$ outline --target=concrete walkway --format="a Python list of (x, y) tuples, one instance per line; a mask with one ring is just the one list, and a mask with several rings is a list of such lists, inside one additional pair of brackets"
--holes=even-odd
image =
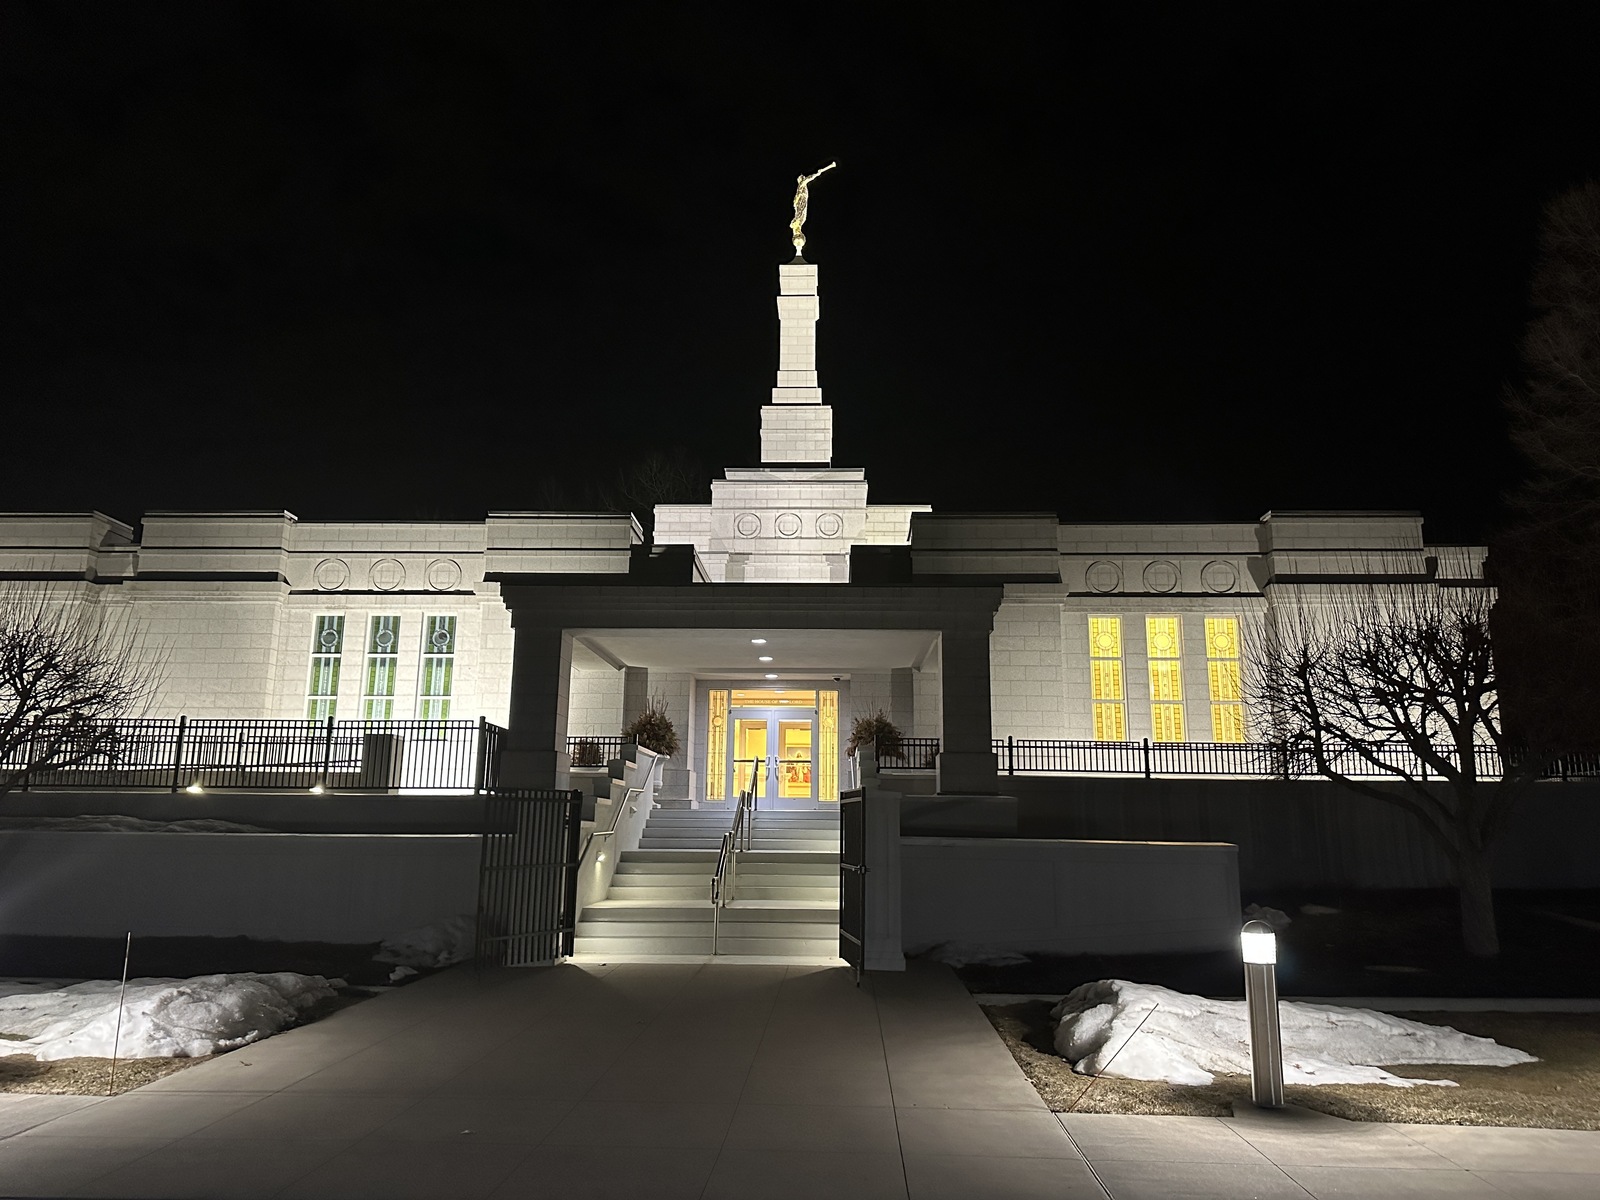
[(1354, 1124), (1292, 1112), (1225, 1119), (1057, 1116), (1047, 1112), (973, 1002), (944, 967), (873, 977), (858, 991), (838, 968), (712, 965), (625, 966), (443, 974), (111, 1100), (0, 1095), (0, 1196), (403, 1198), (407, 1197), (850, 1198), (1171, 1197), (1591, 1197), (1600, 1194), (1600, 1133)]

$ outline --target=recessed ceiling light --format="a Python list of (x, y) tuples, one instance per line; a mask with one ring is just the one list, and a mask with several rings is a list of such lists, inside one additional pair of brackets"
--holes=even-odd
[(763, 677), (770, 680), (774, 680), (779, 677), (777, 674), (769, 673)]
[(762, 645), (767, 644), (767, 639), (763, 638), (755, 638), (751, 639), (751, 644)]
[(765, 663), (773, 661), (773, 656), (763, 655), (758, 657), (758, 661)]

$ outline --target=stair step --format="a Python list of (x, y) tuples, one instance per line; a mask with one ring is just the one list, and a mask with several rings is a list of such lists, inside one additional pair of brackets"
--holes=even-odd
[[(754, 838), (751, 843), (751, 849), (757, 851), (786, 850), (812, 850), (838, 846), (838, 839), (826, 841)], [(640, 840), (639, 848), (646, 850), (680, 849), (691, 850), (704, 850), (712, 848), (697, 840), (646, 836)]]
[[(700, 921), (667, 922), (611, 921), (598, 922), (580, 921), (575, 936), (599, 940), (701, 937), (709, 939), (714, 925), (708, 918)], [(815, 922), (733, 923), (723, 919), (720, 926), (720, 939), (760, 940), (765, 941), (838, 939), (838, 923)]]
[[(620, 958), (633, 955), (711, 955), (713, 939), (708, 934), (680, 937), (575, 937), (575, 954)], [(839, 944), (837, 936), (826, 938), (763, 938), (731, 937), (724, 934), (718, 941), (718, 952), (723, 955), (755, 955), (779, 957), (817, 957), (837, 955)]]
[[(839, 892), (838, 887), (793, 887), (760, 885), (741, 880), (736, 883), (735, 893), (738, 901), (812, 901), (831, 904), (836, 908)], [(710, 882), (708, 878), (704, 883), (696, 885), (632, 885), (625, 888), (612, 887), (611, 899), (631, 901), (658, 901), (709, 902)]]
[[(606, 919), (617, 914), (645, 914), (637, 919), (658, 920), (708, 918), (711, 907), (708, 899), (686, 902), (640, 902), (631, 897), (623, 900), (610, 899), (597, 902), (584, 910), (582, 919)], [(796, 919), (812, 920), (836, 917), (837, 906), (822, 898), (806, 898), (796, 901), (753, 902), (741, 900), (720, 910), (726, 919), (761, 921)]]
[[(756, 860), (752, 855), (740, 854), (738, 869), (741, 877), (766, 877), (781, 876), (786, 878), (838, 876), (837, 856), (832, 854), (826, 862)], [(639, 860), (630, 852), (623, 855), (617, 866), (615, 878), (621, 879), (640, 874), (666, 875), (673, 874), (699, 875), (707, 873), (707, 862), (694, 860), (686, 861), (661, 861)], [(712, 868), (715, 864), (714, 858), (708, 863)]]

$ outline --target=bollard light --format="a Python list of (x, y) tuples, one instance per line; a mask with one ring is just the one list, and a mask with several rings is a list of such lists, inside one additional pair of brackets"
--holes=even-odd
[(1263, 921), (1252, 921), (1245, 926), (1241, 932), (1242, 961), (1247, 964), (1264, 965), (1274, 965), (1276, 961), (1276, 935), (1274, 930)]
[(1283, 1105), (1282, 1051), (1275, 974), (1276, 952), (1276, 933), (1269, 924), (1259, 919), (1245, 923), (1241, 933), (1241, 949), (1244, 966), (1246, 999), (1251, 1049), (1251, 1098), (1258, 1107), (1277, 1108)]

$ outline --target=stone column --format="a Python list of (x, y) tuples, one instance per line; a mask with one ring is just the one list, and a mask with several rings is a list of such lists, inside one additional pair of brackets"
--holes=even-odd
[(501, 755), (501, 785), (524, 788), (570, 788), (570, 758), (566, 746), (573, 639), (565, 629), (542, 627), (515, 627), (508, 731)]
[(649, 701), (649, 673), (647, 668), (639, 667), (625, 667), (623, 671), (623, 687), (621, 724), (625, 726), (636, 718), (646, 707)]
[(939, 794), (998, 794), (997, 761), (992, 745), (989, 629), (985, 628), (946, 629), (941, 635), (940, 655), (941, 711), (941, 748), (936, 771)]
[(890, 674), (890, 702), (889, 715), (894, 724), (907, 736), (912, 736), (915, 725), (914, 672), (911, 668), (894, 668)]

